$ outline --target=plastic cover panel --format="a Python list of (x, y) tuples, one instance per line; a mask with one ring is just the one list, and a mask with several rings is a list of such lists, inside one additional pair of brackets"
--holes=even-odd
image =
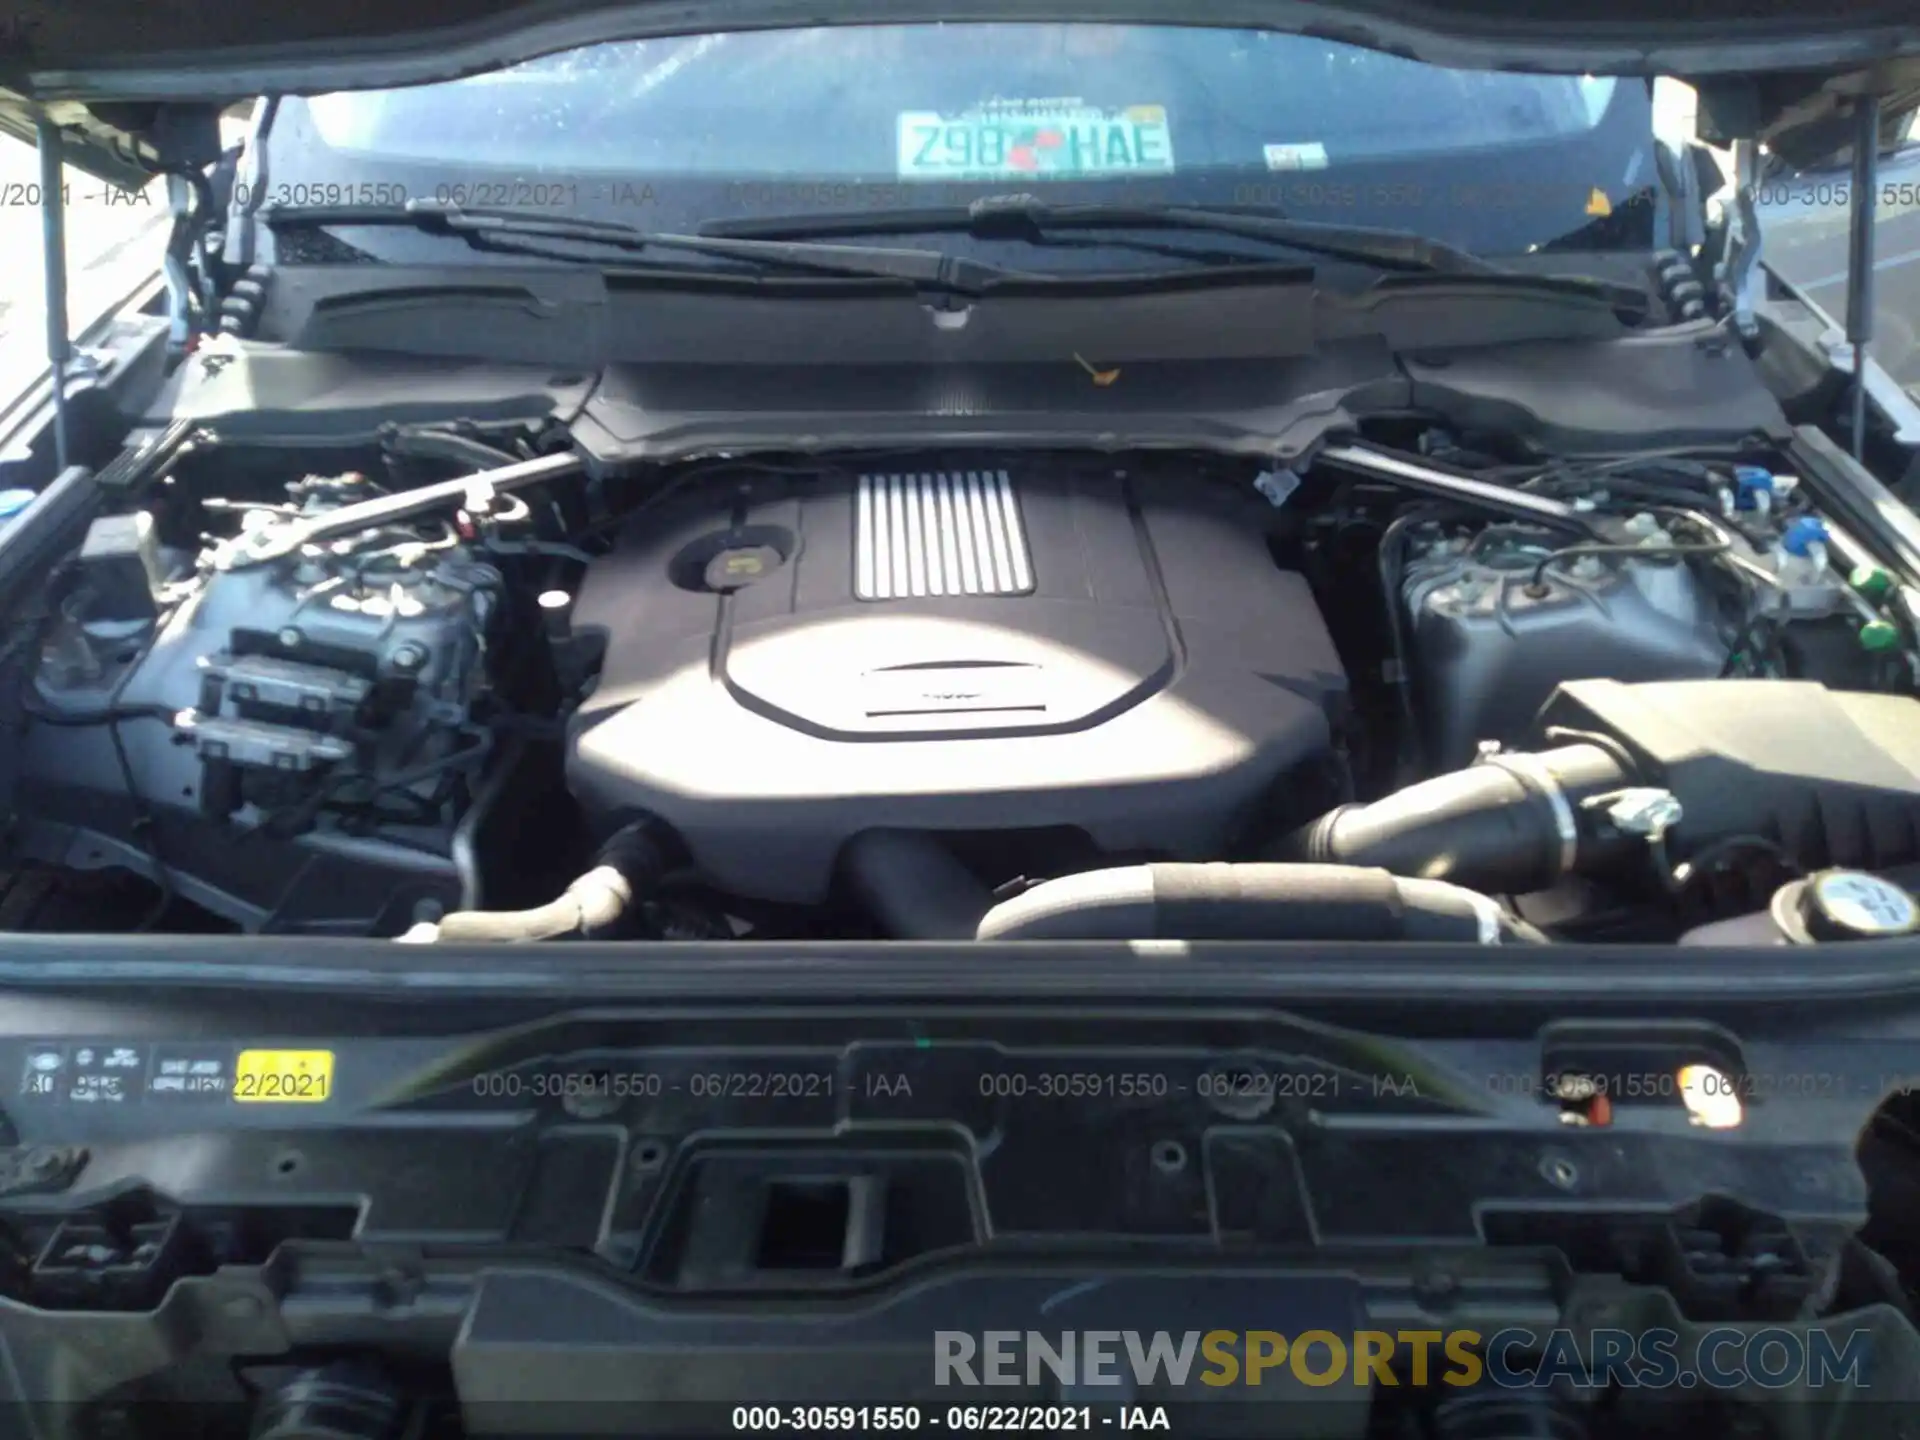
[[(1264, 542), (1265, 502), (1233, 491), (1064, 466), (1008, 468), (1032, 562), (1028, 594), (905, 594), (876, 605), (859, 599), (859, 481), (765, 476), (654, 512), (585, 578), (574, 624), (606, 640), (601, 683), (576, 716), (569, 754), (569, 782), (591, 811), (608, 823), (639, 809), (674, 824), (711, 880), (744, 895), (807, 902), (823, 899), (839, 845), (871, 826), (970, 831), (1076, 825), (1111, 850), (1214, 859), (1276, 780), (1325, 749), (1347, 679), (1304, 579), (1276, 568)], [(701, 583), (714, 558), (743, 548), (777, 560), (756, 582), (721, 596)]]

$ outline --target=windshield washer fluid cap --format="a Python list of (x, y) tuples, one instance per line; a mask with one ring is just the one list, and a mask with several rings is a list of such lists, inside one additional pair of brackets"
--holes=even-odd
[[(605, 645), (600, 681), (573, 718), (568, 784), (602, 824), (645, 810), (673, 824), (710, 881), (741, 895), (807, 904), (824, 899), (840, 845), (875, 825), (948, 832), (1078, 826), (1109, 851), (1145, 851), (1179, 859), (1214, 859), (1279, 778), (1326, 750), (1347, 679), (1304, 578), (1277, 568), (1266, 547), (1259, 499), (1160, 479), (1001, 466), (810, 480), (776, 476), (703, 492), (650, 513), (587, 572), (574, 613), (575, 630)], [(751, 552), (753, 578), (715, 589), (708, 578), (716, 556)]]

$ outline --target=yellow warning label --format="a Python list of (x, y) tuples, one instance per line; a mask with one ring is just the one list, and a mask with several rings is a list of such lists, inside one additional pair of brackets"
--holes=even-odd
[(1605, 217), (1612, 215), (1612, 206), (1606, 194), (1600, 188), (1592, 188), (1585, 209), (1588, 216)]
[(335, 1057), (332, 1051), (250, 1049), (241, 1052), (236, 1063), (233, 1094), (235, 1101), (249, 1103), (321, 1103), (330, 1097)]

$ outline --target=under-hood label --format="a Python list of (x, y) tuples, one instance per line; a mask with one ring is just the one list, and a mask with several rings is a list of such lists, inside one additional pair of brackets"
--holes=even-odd
[(335, 1056), (331, 1050), (281, 1050), (249, 1049), (241, 1052), (235, 1065), (233, 1097), (237, 1102), (275, 1104), (324, 1103), (331, 1095)]
[(897, 120), (898, 173), (901, 179), (941, 181), (1068, 178), (1173, 173), (1176, 165), (1166, 107), (1150, 103), (1114, 109), (1087, 106), (1074, 101), (1004, 101), (959, 113), (903, 112)]
[(20, 1093), (24, 1098), (82, 1104), (124, 1104), (141, 1097), (149, 1059), (146, 1047), (140, 1045), (48, 1043), (28, 1047)]
[(235, 1049), (231, 1044), (186, 1042), (128, 1043), (110, 1041), (37, 1041), (26, 1046), (18, 1092), (24, 1100), (81, 1105), (119, 1105), (144, 1102), (229, 1102), (279, 1104), (319, 1104), (332, 1097), (336, 1053), (330, 1050)]

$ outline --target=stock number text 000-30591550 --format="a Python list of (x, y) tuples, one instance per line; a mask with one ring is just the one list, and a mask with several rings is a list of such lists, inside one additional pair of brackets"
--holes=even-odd
[(474, 1095), (499, 1099), (593, 1097), (645, 1099), (669, 1094), (686, 1095), (696, 1099), (738, 1099), (767, 1100), (828, 1098), (835, 1094), (835, 1075), (829, 1071), (700, 1071), (668, 1078), (657, 1072), (615, 1072), (596, 1070), (533, 1070), (525, 1071), (488, 1071), (474, 1076), (471, 1082)]
[(929, 1411), (914, 1405), (745, 1405), (732, 1409), (731, 1424), (735, 1432), (879, 1433), (928, 1431), (960, 1433), (1091, 1433), (1100, 1428), (1103, 1418), (1091, 1406), (1011, 1405), (958, 1405)]

